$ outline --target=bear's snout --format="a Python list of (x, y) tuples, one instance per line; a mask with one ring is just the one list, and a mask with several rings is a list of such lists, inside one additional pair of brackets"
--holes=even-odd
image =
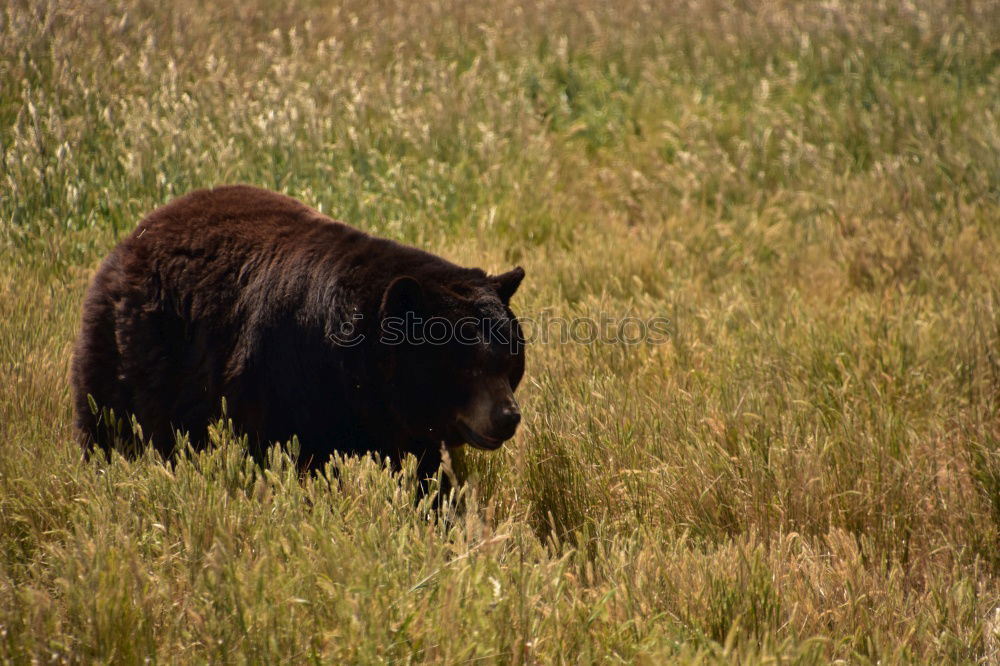
[(492, 429), (496, 434), (498, 439), (506, 440), (513, 436), (521, 419), (521, 414), (516, 401), (511, 400), (510, 402), (497, 404), (492, 417)]
[(505, 441), (513, 436), (521, 419), (521, 413), (517, 402), (514, 398), (510, 387), (506, 380), (499, 379), (480, 387), (466, 409), (457, 415), (458, 428), (465, 442), (479, 448), (492, 450), (498, 448)]

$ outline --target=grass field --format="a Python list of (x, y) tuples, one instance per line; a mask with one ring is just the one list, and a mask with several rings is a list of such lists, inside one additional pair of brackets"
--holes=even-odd
[[(0, 10), (0, 662), (447, 663), (880, 662), (1000, 662), (1000, 9), (993, 0), (882, 2), (669, 2), (393, 0), (196, 2), (9, 0)], [(216, 449), (170, 468), (153, 458), (82, 464), (71, 431), (68, 364), (84, 290), (102, 256), (152, 208), (193, 188), (234, 181), (284, 191), (358, 227), (496, 272), (521, 263), (529, 274), (514, 303), (523, 317), (669, 317), (670, 340), (658, 345), (531, 343), (520, 399), (526, 422), (502, 452), (467, 454), (466, 512), (437, 522), (413, 504), (414, 472), (397, 479), (372, 461), (344, 460), (339, 487), (320, 478), (300, 479), (277, 449), (263, 474), (246, 463), (221, 425)]]

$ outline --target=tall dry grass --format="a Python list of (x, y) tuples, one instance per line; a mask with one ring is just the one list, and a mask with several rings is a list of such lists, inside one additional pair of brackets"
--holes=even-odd
[[(369, 1), (226, 4), (12, 0), (0, 10), (0, 655), (6, 661), (440, 662), (997, 661), (1000, 626), (1000, 263), (1000, 9), (991, 1), (677, 3)], [(400, 481), (370, 461), (342, 460), (339, 484), (298, 479), (278, 452), (265, 472), (245, 465), (224, 426), (215, 434), (220, 448), (169, 469), (153, 458), (83, 466), (72, 443), (66, 374), (83, 291), (101, 256), (151, 208), (191, 188), (244, 181), (285, 191), (357, 226), (493, 271), (521, 262), (530, 274), (515, 303), (525, 317), (668, 316), (672, 332), (667, 345), (532, 344), (521, 399), (526, 419), (519, 436), (498, 454), (468, 454), (467, 512), (437, 523), (413, 505), (412, 470)]]

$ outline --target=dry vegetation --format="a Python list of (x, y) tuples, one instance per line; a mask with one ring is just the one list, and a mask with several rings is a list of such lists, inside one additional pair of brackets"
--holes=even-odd
[[(0, 661), (480, 662), (518, 663), (710, 661), (993, 662), (1000, 660), (1000, 11), (993, 0), (886, 2), (675, 2), (371, 0), (218, 3), (10, 0), (0, 10)], [(435, 522), (412, 503), (413, 478), (395, 479), (371, 461), (344, 461), (340, 484), (298, 479), (278, 451), (266, 473), (248, 466), (221, 428), (218, 449), (170, 469), (154, 459), (83, 465), (72, 442), (66, 370), (83, 291), (101, 256), (151, 208), (190, 188), (244, 181), (288, 192), (369, 231), (420, 245), (459, 262), (500, 270), (518, 261), (529, 271), (516, 303), (521, 314), (669, 316), (672, 340), (664, 345), (532, 345), (521, 399), (527, 423), (499, 455), (469, 453), (468, 511), (451, 522)]]

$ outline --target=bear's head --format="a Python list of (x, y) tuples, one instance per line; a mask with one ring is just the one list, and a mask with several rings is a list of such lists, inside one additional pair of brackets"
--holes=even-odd
[(522, 416), (513, 394), (524, 373), (524, 340), (518, 321), (508, 305), (524, 276), (524, 270), (518, 267), (501, 275), (489, 276), (479, 271), (453, 282), (410, 276), (397, 277), (385, 288), (380, 309), (380, 342), (388, 356), (390, 399), (398, 416), (403, 420), (412, 436), (444, 443), (453, 447), (467, 443), (481, 449), (496, 449), (513, 436)]

